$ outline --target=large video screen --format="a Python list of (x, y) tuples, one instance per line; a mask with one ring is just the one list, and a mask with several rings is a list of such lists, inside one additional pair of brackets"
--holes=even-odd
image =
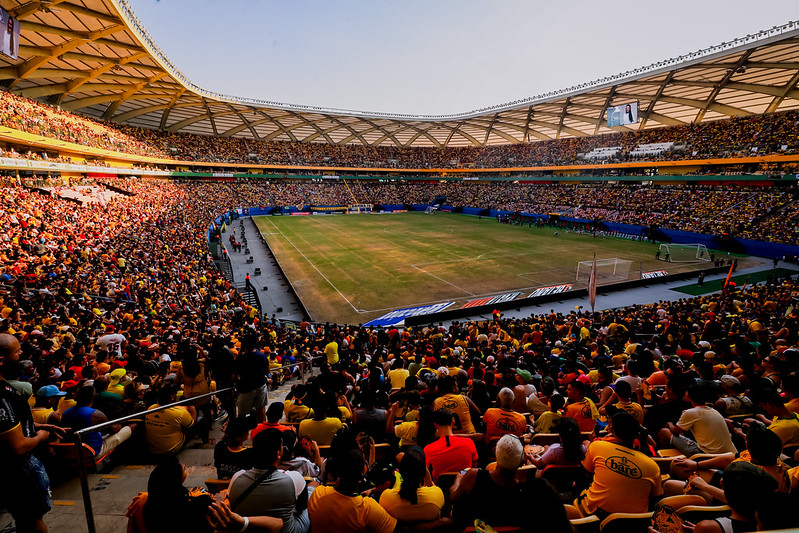
[(14, 59), (18, 58), (20, 35), (20, 21), (1, 8), (0, 9), (0, 31), (2, 34), (2, 38), (0, 41), (0, 52)]
[(614, 127), (637, 123), (638, 121), (638, 104), (636, 101), (631, 103), (625, 104), (607, 108), (607, 123), (608, 127)]

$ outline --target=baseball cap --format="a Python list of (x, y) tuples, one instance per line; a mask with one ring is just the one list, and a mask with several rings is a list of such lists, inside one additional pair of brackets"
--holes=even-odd
[(532, 376), (530, 372), (524, 369), (518, 368), (516, 370), (516, 374), (523, 379), (525, 383), (529, 383), (532, 379)]
[(724, 385), (729, 386), (736, 386), (740, 385), (740, 381), (735, 377), (731, 375), (724, 375), (719, 378), (719, 379)]
[(37, 392), (37, 396), (46, 398), (55, 397), (65, 396), (66, 392), (62, 391), (55, 385), (47, 385), (40, 388)]

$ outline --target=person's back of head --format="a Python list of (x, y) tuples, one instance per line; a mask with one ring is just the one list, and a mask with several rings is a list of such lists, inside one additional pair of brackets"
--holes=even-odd
[(418, 503), (417, 490), (424, 482), (426, 471), (426, 462), (423, 450), (418, 446), (413, 446), (404, 453), (399, 465), (398, 469), (403, 481), (399, 491), (400, 497), (414, 505)]
[(169, 455), (163, 457), (150, 474), (147, 487), (148, 491), (148, 497), (143, 510), (143, 516), (148, 531), (170, 531), (185, 523), (186, 505), (188, 501), (188, 492), (183, 485), (185, 478), (185, 469), (176, 456)]
[(633, 446), (634, 443), (638, 438), (640, 446), (640, 451), (647, 455), (651, 455), (647, 441), (646, 432), (634, 417), (630, 414), (623, 410), (619, 410), (611, 416), (611, 423), (612, 433), (621, 440), (623, 444), (629, 447)]
[(250, 428), (250, 424), (246, 417), (237, 417), (228, 421), (225, 431), (224, 439), (227, 444), (240, 444), (248, 439)]
[(86, 406), (90, 406), (93, 402), (96, 395), (95, 388), (91, 385), (83, 385), (78, 391), (76, 395), (75, 400), (77, 405), (82, 407)]
[(97, 393), (105, 392), (108, 388), (110, 383), (109, 376), (107, 375), (102, 375), (94, 379), (93, 385)]
[(618, 380), (615, 385), (615, 389), (614, 389), (620, 400), (625, 401), (630, 401), (632, 394), (632, 388), (629, 382), (622, 380)]
[(553, 413), (559, 411), (563, 409), (565, 405), (565, 398), (560, 394), (554, 394), (550, 397), (549, 402), (550, 409)]
[(564, 455), (564, 459), (568, 462), (576, 462), (582, 459), (581, 447), (582, 445), (582, 435), (576, 420), (572, 418), (562, 417), (558, 422), (556, 428)]
[(253, 440), (253, 464), (256, 469), (267, 469), (274, 465), (282, 451), (283, 446), (282, 433), (278, 429), (272, 428), (268, 428), (258, 433)]
[(284, 410), (284, 405), (280, 402), (273, 402), (268, 406), (266, 413), (266, 418), (269, 423), (278, 423), (283, 416)]
[(518, 437), (510, 434), (505, 434), (499, 440), (496, 446), (495, 453), (497, 464), (497, 468), (507, 472), (515, 472), (521, 466), (523, 457), (523, 447), (521, 442)]
[(729, 506), (749, 520), (754, 520), (756, 512), (762, 503), (772, 497), (778, 486), (777, 481), (761, 468), (745, 461), (735, 461), (726, 467), (722, 475), (722, 483), (726, 499)]
[(452, 376), (446, 375), (447, 376), (440, 377), (438, 381), (438, 389), (439, 393), (443, 395), (449, 394), (455, 392), (455, 381)]
[(776, 492), (766, 499), (762, 501), (756, 512), (758, 527), (758, 531), (775, 531), (799, 527), (799, 516), (793, 506), (795, 502), (795, 498), (791, 495), (787, 493)]
[(173, 402), (174, 401), (175, 393), (174, 389), (169, 385), (164, 385), (158, 392), (157, 401), (160, 406), (164, 406)]
[(712, 394), (709, 385), (702, 383), (696, 383), (688, 388), (688, 393), (689, 397), (694, 404), (698, 406), (705, 405), (710, 401)]
[(500, 407), (508, 410), (512, 408), (515, 398), (513, 391), (509, 388), (505, 387), (499, 391), (498, 395), (498, 399)]
[(554, 379), (550, 376), (545, 376), (541, 381), (541, 390), (543, 394), (547, 396), (551, 396), (555, 389), (555, 383)]
[(776, 464), (782, 450), (782, 442), (779, 436), (772, 431), (758, 423), (751, 426), (746, 435), (746, 445), (749, 452), (754, 463), (761, 466), (772, 466)]
[(447, 427), (452, 426), (453, 420), (453, 416), (452, 412), (448, 409), (444, 408), (440, 408), (435, 410), (433, 414), (433, 421), (435, 425), (440, 427), (445, 426)]
[(362, 451), (356, 447), (334, 457), (335, 463), (335, 475), (338, 480), (338, 486), (346, 493), (354, 493), (357, 487), (358, 483), (363, 477), (365, 464), (364, 457)]

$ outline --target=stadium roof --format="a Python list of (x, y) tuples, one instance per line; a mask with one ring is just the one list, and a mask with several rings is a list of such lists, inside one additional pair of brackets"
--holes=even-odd
[[(686, 55), (577, 86), (487, 108), (452, 115), (408, 115), (323, 108), (243, 98), (210, 92), (194, 84), (167, 59), (144, 29), (125, 0), (0, 0), (0, 5), (23, 22), (18, 61), (0, 55), (0, 83), (16, 93), (60, 105), (66, 109), (117, 122), (148, 128), (226, 137), (243, 137), (267, 140), (379, 146), (473, 146), (505, 144), (600, 134), (773, 112), (799, 108), (799, 20)], [(630, 126), (606, 128), (606, 107), (638, 101), (640, 122)]]

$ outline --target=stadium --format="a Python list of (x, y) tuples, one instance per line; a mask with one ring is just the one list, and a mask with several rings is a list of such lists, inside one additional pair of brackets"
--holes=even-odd
[(196, 85), (164, 54), (126, 0), (0, 0), (0, 222), (0, 439), (4, 463), (0, 491), (0, 531), (9, 531), (422, 531), (659, 531), (751, 531), (799, 528), (793, 504), (799, 491), (799, 265), (799, 22), (790, 22), (626, 72), (510, 102), (453, 114), (398, 114), (296, 104), (221, 94)]

